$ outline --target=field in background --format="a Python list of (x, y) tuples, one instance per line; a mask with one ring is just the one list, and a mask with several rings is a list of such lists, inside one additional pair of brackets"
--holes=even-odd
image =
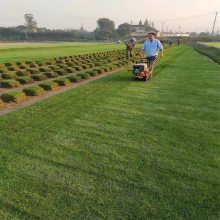
[(6, 62), (31, 61), (41, 60), (48, 59), (53, 57), (57, 57), (74, 55), (99, 52), (116, 50), (119, 49), (125, 49), (125, 44), (119, 44), (111, 43), (113, 44), (89, 43), (29, 43), (8, 43), (4, 44), (0, 44), (0, 65)]
[(219, 112), (220, 108), (219, 91), (219, 67), (210, 60), (198, 53), (190, 47), (183, 46), (167, 49), (165, 58), (159, 62), (152, 80), (148, 82), (132, 81), (130, 71), (125, 70), (29, 107), (1, 117), (0, 122), (1, 139), (0, 144), (0, 198), (0, 219), (9, 219), (141, 219), (151, 218), (164, 219), (217, 219), (219, 215), (219, 142)]
[(206, 45), (218, 48), (220, 48), (220, 42), (210, 42), (206, 43), (203, 43)]
[[(218, 47), (219, 44), (220, 47), (220, 43), (218, 44), (218, 43), (210, 43), (210, 45), (208, 45), (208, 43), (197, 43), (193, 44), (194, 49), (213, 60), (215, 63), (220, 64), (220, 49)], [(212, 47), (211, 45), (212, 44)]]

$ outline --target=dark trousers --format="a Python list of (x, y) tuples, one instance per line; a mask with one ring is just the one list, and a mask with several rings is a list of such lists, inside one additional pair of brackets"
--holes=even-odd
[(152, 57), (147, 57), (147, 64), (149, 69), (152, 75), (152, 72), (155, 62), (156, 64), (157, 56), (150, 56)]
[(126, 49), (126, 58), (129, 59), (132, 57), (133, 57), (133, 49)]

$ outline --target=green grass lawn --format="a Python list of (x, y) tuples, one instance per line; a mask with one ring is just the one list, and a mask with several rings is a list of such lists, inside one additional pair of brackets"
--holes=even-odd
[(209, 46), (211, 46), (215, 47), (220, 48), (220, 42), (210, 42), (206, 43), (203, 43)]
[(156, 69), (152, 80), (148, 82), (139, 82), (131, 80), (131, 72), (125, 70), (59, 95), (13, 113), (0, 117), (0, 219), (154, 219), (219, 219), (219, 179), (219, 139), (220, 135), (219, 112), (220, 108), (219, 91), (220, 86), (219, 73), (219, 67), (210, 60), (194, 51), (191, 47), (182, 46), (168, 49), (164, 58)]
[(202, 54), (208, 57), (214, 61), (215, 62), (219, 64), (220, 64), (220, 50), (217, 46), (217, 44), (214, 44), (216, 45), (215, 48), (213, 43), (212, 47), (208, 47), (212, 45), (210, 45), (208, 46), (204, 44), (198, 43), (196, 44), (193, 45), (193, 46), (195, 49), (196, 50)]
[(54, 43), (9, 43), (1, 44), (0, 49), (0, 64), (7, 62), (25, 61), (29, 61), (41, 60), (50, 58), (55, 57), (75, 55), (89, 53), (93, 53), (107, 51), (122, 49), (125, 49), (125, 46), (123, 44), (105, 43), (107, 44), (101, 43), (59, 43)]

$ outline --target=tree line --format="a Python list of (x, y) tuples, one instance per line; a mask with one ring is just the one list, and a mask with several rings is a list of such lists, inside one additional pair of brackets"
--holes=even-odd
[(0, 40), (12, 41), (27, 40), (41, 41), (45, 40), (58, 41), (75, 41), (110, 40), (114, 40), (129, 37), (132, 31), (132, 25), (126, 23), (120, 24), (116, 29), (115, 23), (111, 19), (105, 18), (101, 18), (97, 20), (97, 28), (93, 31), (90, 32), (83, 29), (83, 26), (78, 30), (74, 29), (62, 30), (53, 30), (46, 28), (40, 28), (37, 23), (32, 14), (25, 14), (24, 17), (25, 21), (24, 25), (20, 25), (16, 27), (0, 27)]

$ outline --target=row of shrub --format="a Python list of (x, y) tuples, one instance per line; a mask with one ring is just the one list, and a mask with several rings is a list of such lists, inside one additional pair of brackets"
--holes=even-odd
[(193, 46), (196, 51), (208, 57), (218, 64), (220, 64), (220, 49), (215, 47), (210, 46), (199, 43), (195, 43)]
[[(76, 66), (67, 67), (63, 66), (65, 68), (61, 68), (61, 66), (57, 67), (58, 66), (42, 67), (38, 69), (30, 69), (23, 71), (4, 73), (0, 76), (1, 87), (5, 88), (9, 88), (16, 87), (20, 86), (19, 83), (22, 84), (32, 83), (34, 81), (40, 81), (44, 80), (48, 78), (55, 78), (59, 76), (57, 75), (65, 75), (69, 73), (73, 73), (77, 71), (80, 71), (102, 65), (102, 63), (107, 63), (115, 60), (117, 59), (109, 59), (104, 62), (100, 62), (90, 63), (86, 65)], [(16, 81), (11, 79), (15, 79), (20, 83), (14, 82)]]
[(31, 68), (39, 68), (44, 66), (63, 65), (79, 65), (87, 64), (89, 62), (91, 63), (101, 61), (104, 59), (111, 59), (114, 57), (119, 56), (123, 57), (125, 55), (120, 51), (110, 51), (112, 52), (107, 52), (99, 53), (95, 54), (95, 53), (89, 56), (87, 55), (82, 55), (66, 57), (54, 58), (54, 59), (43, 62), (41, 61), (31, 62), (33, 61), (20, 62), (14, 63), (16, 64), (10, 63), (5, 63), (5, 65), (0, 66), (0, 73), (7, 73), (9, 70), (10, 72), (12, 71), (14, 72)]
[[(39, 71), (36, 69), (29, 70), (24, 72), (20, 71), (16, 73), (11, 73), (3, 74), (4, 80), (0, 81), (0, 86), (3, 88), (16, 88), (22, 85), (23, 84), (29, 84), (34, 82), (35, 81), (43, 81), (48, 79), (49, 78), (56, 78), (59, 76), (64, 76), (71, 73), (75, 73), (77, 71), (82, 71), (84, 70), (102, 66), (102, 63), (98, 62), (100, 63), (95, 63), (91, 65), (87, 65), (75, 67), (70, 67), (62, 69), (52, 71), (52, 70), (49, 72), (39, 72), (41, 71), (46, 71), (50, 69), (45, 68), (41, 68), (40, 71)], [(24, 76), (22, 77), (17, 77), (19, 76)], [(123, 61), (122, 59), (121, 63)], [(118, 63), (115, 64), (118, 65)]]
[(26, 88), (21, 91), (12, 91), (5, 93), (1, 95), (0, 104), (0, 109), (4, 107), (4, 102), (12, 102), (19, 103), (23, 102), (28, 99), (26, 98), (29, 96), (41, 96), (45, 94), (45, 93), (49, 91), (53, 91), (58, 89), (60, 88), (58, 87), (71, 85), (71, 83), (76, 83), (82, 80), (90, 78), (102, 73), (112, 71), (129, 64), (129, 61), (122, 61), (117, 63), (104, 66), (97, 68), (92, 69), (82, 73), (74, 74), (68, 76), (63, 78), (56, 79), (52, 81), (42, 83), (37, 86), (31, 86)]

